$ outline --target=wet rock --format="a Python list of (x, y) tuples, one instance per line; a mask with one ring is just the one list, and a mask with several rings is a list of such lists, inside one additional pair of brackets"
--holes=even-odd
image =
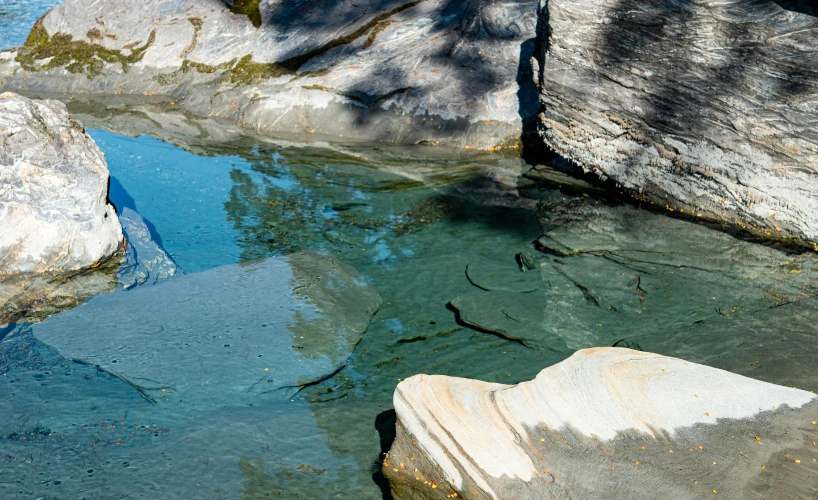
[(268, 135), (315, 134), (325, 139), (344, 140), (373, 139), (406, 144), (447, 142), (483, 148), (513, 145), (520, 137), (523, 118), (530, 118), (536, 111), (536, 90), (529, 74), (518, 86), (521, 60), (526, 64), (533, 51), (537, 3), (533, 0), (503, 2), (456, 0), (384, 0), (344, 1), (312, 0), (291, 5), (279, 2), (243, 2), (231, 11), (227, 2), (203, 0), (108, 0), (91, 4), (78, 0), (69, 0), (51, 10), (35, 27), (25, 46), (0, 56), (0, 88), (66, 93), (147, 95), (170, 100), (195, 115), (221, 117)]
[(35, 272), (74, 270), (96, 265), (112, 256), (122, 246), (122, 230), (113, 208), (107, 201), (109, 175), (104, 156), (79, 123), (71, 119), (63, 104), (49, 100), (33, 100), (10, 93), (0, 94), (0, 273)]
[(540, 268), (549, 298), (545, 313), (548, 319), (542, 326), (553, 335), (562, 335), (568, 346), (575, 349), (613, 344), (623, 339), (652, 336), (664, 336), (689, 325), (714, 320), (739, 312), (761, 311), (815, 294), (814, 280), (818, 274), (818, 266), (812, 253), (789, 254), (781, 247), (759, 245), (701, 225), (626, 206), (611, 206), (599, 203), (592, 203), (582, 206), (572, 206), (571, 216), (536, 240), (535, 245), (547, 259), (548, 265)]
[(53, 314), (76, 307), (92, 297), (114, 290), (117, 286), (117, 272), (119, 265), (119, 258), (112, 258), (96, 268), (65, 272), (25, 273), (4, 275), (0, 276), (0, 326), (17, 322), (27, 322), (31, 323), (43, 321)]
[(519, 293), (500, 291), (491, 292), (477, 291), (461, 295), (452, 300), (450, 304), (457, 312), (459, 321), (478, 330), (494, 333), (505, 338), (517, 340), (532, 348), (559, 350), (563, 343), (551, 330), (543, 327), (549, 320), (546, 314), (547, 306), (547, 296), (539, 293)]
[(656, 205), (711, 219), (729, 222), (766, 236), (793, 237), (818, 244), (818, 116), (814, 102), (818, 89), (818, 54), (814, 32), (818, 25), (815, 10), (791, 1), (744, 2), (739, 0), (693, 2), (670, 0), (644, 2), (637, 0), (541, 0), (538, 35), (541, 46), (539, 76), (540, 97), (544, 107), (539, 130), (546, 143), (560, 154)]
[(423, 498), (503, 499), (568, 498), (697, 498), (718, 493), (737, 498), (762, 498), (774, 494), (797, 499), (818, 494), (818, 487), (813, 479), (818, 410), (817, 396), (805, 391), (775, 385), (678, 359), (616, 347), (581, 350), (570, 358), (543, 370), (534, 380), (513, 386), (442, 376), (417, 375), (399, 383), (394, 396), (398, 434), (383, 465), (396, 499)]
[(179, 270), (173, 260), (153, 238), (150, 230), (140, 215), (128, 207), (124, 207), (119, 216), (127, 243), (126, 259), (118, 274), (119, 281), (126, 290), (145, 283), (154, 284), (158, 281), (173, 277)]
[(506, 262), (498, 262), (487, 259), (476, 258), (471, 260), (466, 269), (466, 274), (470, 282), (479, 288), (489, 291), (501, 291), (523, 293), (535, 292), (543, 285), (536, 272), (528, 273), (529, 267), (534, 267), (527, 256), (521, 253), (519, 259), (519, 263), (510, 260)]
[(82, 307), (69, 311), (33, 327), (33, 335), (67, 358), (97, 367), (124, 380), (147, 399), (182, 405), (188, 403), (207, 406), (212, 402), (241, 401), (263, 395), (272, 400), (288, 399), (303, 386), (323, 378), (341, 369), (366, 330), (369, 320), (381, 304), (380, 296), (356, 271), (329, 254), (303, 251), (285, 258), (275, 258), (253, 263), (226, 266), (180, 277), (152, 286), (117, 292), (95, 298)]

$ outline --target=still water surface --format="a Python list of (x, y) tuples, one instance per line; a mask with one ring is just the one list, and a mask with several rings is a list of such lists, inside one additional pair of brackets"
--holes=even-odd
[[(195, 154), (149, 137), (130, 138), (94, 129), (90, 134), (106, 154), (112, 178), (111, 199), (120, 213), (135, 212), (148, 229), (142, 242), (163, 251), (177, 271), (125, 290), (120, 287), (36, 325), (19, 322), (0, 331), (0, 498), (384, 498), (388, 489), (378, 471), (379, 454), (388, 446), (393, 422), (391, 395), (398, 381), (417, 373), (437, 373), (507, 383), (525, 380), (580, 348), (615, 345), (664, 353), (788, 386), (818, 390), (815, 290), (815, 255), (752, 242), (692, 222), (579, 193), (568, 193), (512, 175), (464, 176), (456, 163), (406, 159), (398, 168), (319, 149), (232, 145)], [(304, 324), (288, 288), (296, 272), (281, 257), (330, 254), (356, 270), (380, 295), (382, 304), (357, 345), (327, 346), (309, 342), (321, 315), (337, 319), (335, 310), (318, 311)], [(18, 44), (26, 34), (18, 26), (38, 18), (20, 2), (0, 2), (0, 21), (16, 29), (2, 31), (0, 46)], [(436, 172), (430, 184), (410, 179), (419, 170)], [(295, 379), (290, 390), (264, 391), (265, 386)], [(365, 296), (353, 286), (349, 295), (350, 309)]]

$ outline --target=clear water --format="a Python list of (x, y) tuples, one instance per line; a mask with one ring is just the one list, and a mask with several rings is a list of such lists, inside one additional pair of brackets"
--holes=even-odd
[[(417, 373), (436, 373), (510, 383), (525, 380), (582, 347), (617, 345), (667, 354), (787, 386), (817, 390), (818, 316), (815, 299), (818, 265), (814, 254), (748, 241), (688, 220), (517, 179), (509, 186), (478, 176), (465, 179), (457, 164), (435, 163), (420, 157), (384, 166), (322, 150), (230, 145), (198, 155), (147, 137), (130, 138), (95, 129), (89, 132), (108, 157), (112, 200), (119, 210), (132, 209), (144, 219), (153, 241), (171, 257), (181, 271), (165, 283), (109, 292), (37, 325), (15, 324), (0, 329), (0, 498), (332, 498), (377, 499), (389, 496), (376, 461), (389, 441), (393, 390), (400, 380)], [(110, 324), (110, 343), (124, 342), (161, 316), (163, 324), (184, 329), (196, 311), (184, 308), (186, 298), (221, 297), (231, 305), (230, 289), (245, 275), (230, 266), (312, 249), (329, 252), (361, 273), (379, 292), (384, 302), (341, 371), (286, 398), (223, 388), (247, 378), (247, 369), (299, 375), (306, 358), (267, 356), (276, 362), (266, 367), (254, 354), (230, 374), (219, 363), (233, 347), (220, 338), (248, 326), (262, 310), (248, 306), (221, 309), (213, 322), (200, 325), (202, 346), (177, 358), (174, 374), (208, 390), (169, 394), (158, 388), (139, 391), (148, 383), (94, 367), (98, 347), (80, 341), (92, 328), (63, 330), (62, 352), (38, 340), (34, 333), (71, 317)], [(0, 29), (0, 47), (19, 44), (35, 16), (31, 2), (0, 2), (0, 20), (14, 29)], [(272, 274), (268, 285), (255, 285), (253, 297), (276, 311), (285, 279)], [(171, 300), (179, 301), (178, 317), (150, 301), (175, 280)], [(270, 329), (287, 326), (294, 317), (287, 311), (270, 313)], [(421, 171), (436, 170), (434, 186), (409, 180), (405, 175)], [(164, 355), (171, 344), (144, 342), (144, 356)], [(204, 344), (208, 338), (218, 342), (217, 349)]]
[(22, 45), (28, 35), (33, 24), (50, 8), (60, 3), (60, 0), (0, 0), (0, 50)]
[[(774, 382), (810, 389), (818, 387), (811, 360), (818, 351), (814, 303), (816, 262), (812, 253), (786, 253), (777, 247), (748, 242), (704, 226), (625, 205), (604, 203), (585, 196), (570, 195), (520, 179), (516, 188), (484, 179), (439, 181), (434, 188), (347, 158), (317, 150), (244, 148), (202, 157), (147, 137), (129, 138), (98, 130), (90, 132), (107, 155), (112, 178), (112, 202), (132, 208), (151, 224), (156, 238), (189, 277), (202, 276), (220, 266), (313, 249), (327, 250), (359, 271), (380, 293), (384, 302), (343, 370), (285, 400), (220, 392), (185, 399), (186, 407), (170, 405), (160, 391), (155, 406), (119, 377), (67, 358), (37, 340), (25, 325), (18, 325), (0, 345), (0, 486), (3, 498), (268, 498), (383, 498), (385, 486), (376, 464), (384, 438), (388, 443), (392, 391), (400, 380), (416, 373), (437, 373), (512, 383), (527, 379), (581, 347), (620, 345), (665, 353)], [(126, 308), (112, 309), (110, 337), (124, 339), (148, 321), (132, 314), (161, 314), (139, 305), (154, 292), (149, 284), (132, 291), (115, 291)], [(203, 337), (243, 327), (255, 310), (228, 310)], [(53, 316), (40, 329), (69, 315), (93, 318), (108, 311), (104, 294), (71, 311)], [(185, 291), (182, 280), (179, 294), (220, 294), (219, 285)], [(94, 347), (72, 347), (72, 359), (92, 359)], [(257, 292), (276, 305), (275, 281)], [(178, 310), (178, 322), (185, 323), (190, 311)], [(521, 272), (518, 253), (531, 269)], [(202, 359), (215, 359), (211, 351), (201, 350)], [(166, 345), (145, 345), (146, 353)], [(407, 173), (420, 164), (405, 162)], [(82, 336), (76, 329), (63, 334)]]

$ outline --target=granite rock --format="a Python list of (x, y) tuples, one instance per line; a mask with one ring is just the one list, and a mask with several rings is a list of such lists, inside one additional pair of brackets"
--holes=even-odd
[(740, 0), (690, 2), (686, 0), (540, 0), (537, 63), (541, 103), (540, 134), (554, 151), (643, 200), (673, 211), (730, 223), (767, 237), (793, 238), (815, 245), (818, 241), (818, 110), (818, 55), (814, 33), (818, 26), (816, 11), (804, 2), (769, 0), (748, 2)]
[(240, 2), (258, 6), (245, 12), (220, 0), (108, 0), (93, 2), (66, 0), (37, 22), (25, 46), (0, 54), (0, 88), (37, 93), (119, 95), (137, 94), (163, 98), (196, 115), (221, 117), (268, 135), (312, 134), (324, 140), (379, 140), (389, 143), (450, 144), (482, 148), (512, 146), (520, 137), (523, 118), (536, 114), (536, 90), (530, 77), (518, 84), (521, 62), (525, 68), (532, 50), (536, 21), (535, 0), (496, 2), (485, 0), (329, 0)]
[(75, 270), (96, 265), (116, 253), (123, 241), (122, 230), (114, 209), (107, 201), (109, 175), (104, 156), (80, 124), (71, 118), (62, 103), (50, 100), (38, 101), (10, 93), (0, 94), (0, 272), (5, 273)]

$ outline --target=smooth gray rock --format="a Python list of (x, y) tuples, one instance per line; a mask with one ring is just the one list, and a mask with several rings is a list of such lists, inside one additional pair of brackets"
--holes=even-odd
[(749, 2), (740, 0), (690, 2), (685, 0), (541, 0), (538, 31), (540, 96), (544, 109), (540, 117), (540, 132), (546, 143), (560, 154), (631, 192), (636, 197), (668, 209), (735, 224), (768, 237), (795, 238), (818, 244), (818, 53), (815, 35), (818, 19), (805, 3), (765, 0)]
[(122, 229), (113, 208), (107, 201), (109, 175), (104, 156), (80, 124), (71, 118), (62, 103), (50, 100), (38, 101), (10, 93), (0, 94), (0, 273), (33, 272), (75, 270), (95, 265), (113, 255), (122, 245)]
[[(221, 117), (268, 135), (313, 134), (326, 140), (355, 141), (359, 139), (411, 144), (449, 142), (455, 145), (482, 148), (513, 146), (520, 137), (522, 126), (520, 101), (537, 104), (532, 81), (524, 99), (518, 80), (521, 59), (526, 64), (533, 47), (536, 19), (536, 0), (516, 0), (502, 3), (485, 0), (308, 0), (293, 3), (268, 1), (260, 2), (261, 22), (257, 28), (246, 16), (232, 13), (220, 0), (105, 0), (101, 1), (67, 0), (49, 12), (37, 25), (26, 47), (0, 54), (0, 88), (64, 94), (133, 94), (164, 97), (196, 115)], [(55, 47), (56, 43), (73, 48), (69, 57)], [(537, 108), (523, 105), (522, 115), (529, 116)]]
[(689, 499), (709, 497), (742, 498), (809, 498), (818, 494), (815, 469), (818, 400), (812, 392), (763, 382), (680, 359), (619, 348), (599, 348), (579, 350), (572, 357), (542, 370), (532, 381), (509, 385), (438, 375), (416, 375), (399, 383), (394, 394), (397, 436), (382, 466), (397, 500), (461, 498), (465, 500), (606, 498), (663, 499)]
[(161, 280), (173, 277), (179, 270), (175, 262), (159, 245), (152, 237), (150, 230), (141, 216), (130, 208), (126, 207), (121, 210), (120, 219), (127, 242), (126, 258), (118, 274), (119, 281), (126, 290), (145, 283), (154, 284)]
[(252, 263), (231, 265), (183, 276), (149, 287), (139, 287), (131, 291), (120, 291), (97, 297), (82, 306), (33, 326), (33, 335), (68, 359), (96, 366), (126, 381), (148, 399), (181, 406), (237, 403), (264, 395), (273, 400), (288, 399), (304, 385), (321, 379), (341, 369), (366, 330), (370, 319), (382, 304), (378, 293), (353, 269), (328, 253), (300, 252), (289, 256)]

